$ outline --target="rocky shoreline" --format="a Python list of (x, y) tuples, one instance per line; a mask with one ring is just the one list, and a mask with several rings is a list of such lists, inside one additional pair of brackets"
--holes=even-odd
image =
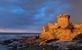
[(37, 50), (35, 49), (41, 50), (45, 49), (46, 50), (79, 50), (77, 49), (82, 50), (82, 41), (81, 40), (69, 41), (64, 42), (60, 41), (54, 41), (47, 43), (44, 45), (40, 46), (38, 42), (37, 41), (38, 37), (34, 36), (30, 37), (24, 37), (21, 39), (12, 39), (1, 41), (0, 42), (1, 45), (5, 45), (11, 50), (19, 50), (17, 49), (22, 50)]

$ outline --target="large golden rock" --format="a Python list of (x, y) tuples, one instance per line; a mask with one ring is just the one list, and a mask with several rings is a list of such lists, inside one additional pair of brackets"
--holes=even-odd
[(53, 40), (58, 39), (58, 41), (70, 41), (77, 36), (77, 35), (82, 34), (82, 24), (72, 24), (69, 19), (70, 19), (70, 16), (68, 15), (61, 15), (57, 17), (57, 22), (53, 23), (55, 24), (49, 23), (48, 24), (48, 25), (44, 27), (43, 28), (43, 29), (40, 35), (39, 34), (40, 41), (41, 39), (41, 44), (45, 43), (50, 40)]
[(69, 24), (70, 23), (69, 20), (70, 16), (68, 15), (61, 15), (57, 17), (57, 24), (62, 28), (66, 28)]

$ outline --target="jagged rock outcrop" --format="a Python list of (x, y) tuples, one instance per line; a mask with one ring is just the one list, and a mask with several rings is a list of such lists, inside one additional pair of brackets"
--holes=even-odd
[(43, 28), (43, 29), (40, 35), (39, 34), (40, 43), (41, 41), (40, 45), (41, 44), (47, 43), (46, 42), (51, 40), (56, 41), (54, 40), (61, 41), (72, 41), (77, 35), (82, 34), (82, 24), (72, 24), (70, 21), (70, 16), (68, 15), (61, 15), (57, 17), (57, 21), (54, 23), (48, 23), (48, 25), (44, 27)]

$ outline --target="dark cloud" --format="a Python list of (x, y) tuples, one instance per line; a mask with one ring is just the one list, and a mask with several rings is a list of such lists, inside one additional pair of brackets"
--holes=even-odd
[[(76, 17), (76, 16), (82, 15), (80, 13), (82, 13), (82, 11), (80, 11), (82, 7), (81, 7), (81, 1), (79, 0), (77, 1), (77, 0), (73, 1), (73, 0), (0, 0), (0, 28), (2, 28), (2, 29), (6, 29), (7, 27), (8, 29), (26, 29), (26, 30), (37, 30), (37, 31), (40, 31), (41, 28), (43, 25), (46, 25), (48, 22), (53, 22), (55, 19), (56, 16), (62, 13), (68, 13), (68, 14), (71, 14), (71, 16), (75, 16), (76, 18), (74, 18), (74, 19), (72, 18), (73, 20), (72, 21), (74, 21), (74, 19), (78, 20), (78, 19), (76, 19), (76, 18), (78, 18), (78, 17)], [(81, 21), (81, 17), (79, 17)], [(80, 9), (80, 10), (77, 9)], [(80, 3), (79, 3), (80, 2)], [(78, 7), (78, 8), (77, 7)]]
[(82, 16), (81, 18), (82, 14), (82, 5), (81, 7), (82, 3), (82, 0), (73, 0), (75, 1), (71, 0), (69, 2), (73, 7), (72, 6), (73, 9), (70, 14), (71, 14), (71, 21), (74, 23), (82, 23)]

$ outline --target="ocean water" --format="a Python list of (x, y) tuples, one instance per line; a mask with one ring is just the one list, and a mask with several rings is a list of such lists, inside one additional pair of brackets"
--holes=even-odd
[(39, 33), (0, 33), (0, 40), (4, 40), (11, 39), (18, 39), (22, 37), (27, 37), (34, 36), (38, 36)]
[[(0, 33), (0, 41), (12, 39), (21, 39), (22, 37), (33, 36), (38, 36), (38, 33)], [(0, 43), (0, 50), (9, 50), (9, 47), (6, 45), (1, 45)]]
[(3, 45), (0, 45), (0, 50), (9, 50), (7, 46)]

